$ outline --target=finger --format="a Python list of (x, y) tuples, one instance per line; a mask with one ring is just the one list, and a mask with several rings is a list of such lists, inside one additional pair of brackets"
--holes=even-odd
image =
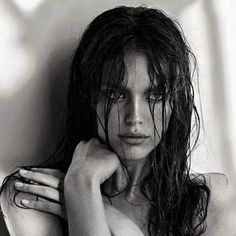
[(33, 171), (26, 170), (24, 169), (20, 169), (19, 174), (23, 177), (32, 180), (41, 184), (44, 185), (48, 186), (55, 189), (62, 190), (63, 188), (63, 180), (60, 179), (52, 175), (47, 174)]
[(41, 198), (37, 201), (25, 199), (22, 200), (21, 203), (24, 206), (28, 208), (37, 210), (41, 211), (58, 216), (66, 220), (67, 219), (65, 207), (57, 203), (52, 202), (48, 201), (41, 201)]
[(52, 175), (60, 179), (64, 179), (65, 175), (65, 173), (57, 169), (43, 168), (34, 168), (36, 167), (32, 168), (29, 170), (34, 171), (35, 171), (46, 174)]
[(64, 197), (62, 193), (55, 189), (45, 186), (40, 185), (36, 185), (28, 184), (20, 182), (16, 181), (18, 182), (15, 182), (15, 188), (20, 191), (33, 194), (36, 195), (52, 200), (56, 202), (60, 202), (60, 203), (64, 204)]
[(88, 142), (92, 143), (101, 144), (101, 143), (98, 138), (93, 138)]
[(121, 191), (127, 186), (128, 178), (128, 177), (124, 168), (121, 164), (120, 164), (116, 171), (114, 173), (112, 177), (113, 179), (113, 186), (117, 191)]
[(104, 186), (104, 193), (114, 195), (112, 194), (116, 194), (122, 191), (127, 185), (127, 179), (125, 175), (125, 171), (123, 167), (120, 164), (119, 166), (110, 178), (107, 179), (106, 182)]
[(122, 169), (121, 167), (117, 167), (119, 168), (114, 172), (113, 179), (113, 185), (117, 191), (120, 191), (122, 187), (123, 173)]
[(94, 145), (96, 147), (103, 149), (108, 150), (107, 145), (103, 142), (102, 142), (97, 138), (93, 138), (87, 143)]

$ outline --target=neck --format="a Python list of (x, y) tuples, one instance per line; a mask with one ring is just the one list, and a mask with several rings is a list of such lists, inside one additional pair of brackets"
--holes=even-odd
[(130, 174), (131, 172), (131, 176), (129, 188), (126, 191), (126, 197), (131, 200), (140, 192), (140, 184), (142, 180), (148, 172), (149, 171), (147, 158), (144, 158), (140, 160), (128, 160), (127, 163), (127, 167), (129, 171)]
[[(147, 157), (139, 160), (125, 160), (124, 163), (127, 168), (127, 169), (130, 174), (130, 179), (128, 176), (126, 169), (122, 168), (122, 167), (118, 170), (115, 173), (105, 184), (105, 191), (111, 193), (112, 195), (122, 191), (122, 190), (127, 189), (122, 193), (123, 196), (130, 201), (134, 200), (135, 196), (137, 196), (140, 192), (140, 184), (142, 180), (149, 171), (148, 159)], [(127, 188), (127, 185), (129, 180), (129, 187)]]
[(131, 185), (138, 185), (142, 179), (144, 175), (147, 171), (147, 158), (144, 158), (140, 160), (130, 160), (126, 161), (127, 168), (128, 170), (131, 174)]

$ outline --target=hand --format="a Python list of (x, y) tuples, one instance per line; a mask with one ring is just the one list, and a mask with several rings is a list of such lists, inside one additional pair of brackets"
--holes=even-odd
[(31, 168), (31, 170), (25, 172), (24, 168), (20, 170), (19, 173), (21, 176), (32, 181), (30, 182), (34, 184), (28, 184), (20, 182), (19, 181), (15, 182), (15, 187), (17, 190), (37, 196), (36, 200), (32, 201), (26, 200), (21, 200), (21, 204), (29, 208), (45, 212), (56, 215), (66, 220), (66, 213), (64, 201), (63, 188), (63, 182), (65, 175), (62, 171), (56, 169), (40, 168)]
[[(38, 197), (38, 200), (32, 200), (28, 201), (28, 205), (21, 201), (22, 205), (23, 205), (31, 209), (46, 212), (67, 220), (67, 216), (65, 207), (64, 202), (63, 185), (63, 181), (65, 174), (59, 170), (54, 169), (42, 168), (33, 168), (25, 173), (22, 170), (19, 172), (21, 176), (29, 180), (34, 184), (29, 184), (21, 183), (23, 184), (20, 188), (15, 185), (16, 189), (22, 192), (28, 193)], [(133, 232), (128, 235), (142, 235), (140, 230), (137, 225), (126, 216), (117, 209), (115, 208), (108, 202), (106, 197), (103, 197), (103, 202), (108, 223), (111, 231), (120, 235), (127, 235), (127, 232)], [(122, 225), (122, 227), (119, 226)]]
[(74, 152), (71, 164), (66, 175), (65, 180), (65, 186), (71, 185), (76, 186), (79, 181), (95, 181), (99, 184), (101, 184), (106, 180), (120, 167), (120, 162), (117, 156), (114, 152), (109, 151), (105, 144), (101, 144), (99, 140), (94, 138), (87, 142), (81, 141), (77, 146)]

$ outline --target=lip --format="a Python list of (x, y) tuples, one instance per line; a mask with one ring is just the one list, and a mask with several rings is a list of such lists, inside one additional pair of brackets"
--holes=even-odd
[(126, 143), (130, 145), (140, 145), (146, 141), (150, 136), (140, 133), (125, 133), (123, 134), (119, 134), (118, 137), (120, 137), (121, 140)]

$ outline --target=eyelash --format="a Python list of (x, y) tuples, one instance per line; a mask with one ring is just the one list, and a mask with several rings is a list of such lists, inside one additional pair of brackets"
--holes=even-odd
[(150, 93), (149, 96), (149, 100), (152, 100), (158, 102), (156, 101), (161, 101), (162, 99), (162, 95), (160, 93), (154, 92), (152, 93)]
[[(127, 96), (124, 93), (115, 91), (114, 92), (109, 90), (104, 90), (103, 92), (104, 96), (108, 98), (109, 99), (117, 101), (119, 101), (117, 100), (121, 101), (125, 100)], [(162, 97), (160, 93), (154, 92), (153, 92), (149, 94), (149, 99), (147, 96), (147, 100), (151, 101), (155, 101), (156, 102), (161, 101)]]
[(123, 100), (127, 98), (125, 97), (122, 98), (120, 97), (125, 95), (121, 92), (112, 91), (108, 90), (104, 90), (106, 91), (103, 91), (103, 93), (105, 96), (106, 97), (109, 99), (113, 100), (117, 100), (121, 99)]

